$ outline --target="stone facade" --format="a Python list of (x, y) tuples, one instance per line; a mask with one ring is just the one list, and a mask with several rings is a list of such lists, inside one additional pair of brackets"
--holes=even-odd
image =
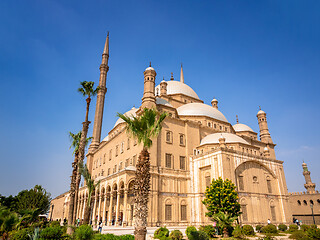
[[(225, 117), (218, 109), (218, 102), (215, 98), (210, 105), (204, 104), (192, 88), (185, 84), (182, 67), (180, 80), (161, 81), (159, 85), (155, 87), (156, 71), (150, 66), (144, 72), (144, 79), (140, 82), (144, 84), (144, 93), (142, 99), (142, 107), (157, 107), (158, 111), (168, 113), (158, 138), (153, 139), (153, 144), (149, 151), (151, 164), (151, 185), (148, 226), (176, 226), (199, 225), (208, 223), (209, 219), (205, 215), (206, 210), (201, 202), (206, 188), (213, 178), (230, 178), (236, 185), (240, 196), (239, 200), (244, 214), (240, 217), (240, 222), (253, 224), (266, 223), (268, 217), (274, 223), (290, 223), (291, 215), (288, 195), (282, 161), (276, 159), (274, 147), (268, 128), (266, 114), (260, 109), (257, 115), (261, 140), (258, 140), (258, 134), (249, 127), (239, 123), (231, 125)], [(119, 118), (115, 125), (101, 142), (91, 145), (87, 157), (87, 162), (92, 176), (97, 180), (102, 180), (95, 196), (92, 220), (102, 220), (107, 225), (116, 225), (129, 226), (133, 224), (133, 196), (132, 191), (135, 168), (142, 146), (138, 144), (136, 140), (127, 135), (124, 122)], [(52, 200), (53, 210), (51, 219), (63, 219), (66, 215), (68, 204), (67, 194)], [(100, 139), (103, 110), (104, 96), (97, 100), (97, 109), (93, 131), (95, 135), (94, 139)], [(87, 195), (86, 187), (82, 187), (79, 192), (77, 218), (83, 219), (84, 208)], [(130, 109), (125, 115), (138, 115), (143, 108)], [(102, 80), (108, 68), (104, 68)], [(105, 81), (101, 82), (105, 89)]]

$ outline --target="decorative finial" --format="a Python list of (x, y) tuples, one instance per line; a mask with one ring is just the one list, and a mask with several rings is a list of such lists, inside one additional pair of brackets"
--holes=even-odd
[(163, 76), (163, 82), (165, 80)]
[(174, 81), (172, 80), (174, 80), (173, 73), (174, 72), (171, 72), (171, 76), (170, 80)]
[(236, 122), (239, 123), (238, 116), (237, 114), (236, 117)]
[(150, 60), (149, 67), (151, 67), (151, 62)]
[(109, 31), (107, 31), (107, 37), (109, 37)]
[(261, 110), (261, 106), (259, 106), (259, 110)]

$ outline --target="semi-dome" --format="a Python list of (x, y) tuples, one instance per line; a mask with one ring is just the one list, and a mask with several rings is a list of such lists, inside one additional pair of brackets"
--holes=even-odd
[(151, 70), (155, 71), (153, 67), (149, 66), (151, 67), (146, 68), (145, 71), (150, 70)]
[(235, 134), (229, 133), (213, 133), (215, 134), (211, 134), (205, 137), (201, 140), (200, 145), (211, 144), (215, 144), (219, 143), (219, 138), (223, 137), (224, 139), (225, 137), (225, 143), (238, 143), (249, 144), (247, 141)]
[(228, 121), (224, 115), (217, 109), (203, 103), (190, 103), (181, 106), (177, 108), (178, 115), (181, 116), (206, 116), (215, 119), (225, 122), (229, 122)]
[(234, 130), (237, 132), (241, 132), (245, 131), (254, 132), (250, 127), (244, 124), (238, 123), (234, 125), (233, 126)]
[[(198, 95), (195, 92), (191, 87), (182, 82), (178, 81), (166, 81), (167, 85), (167, 95), (178, 94), (183, 94), (190, 97), (197, 99), (199, 99)], [(160, 85), (158, 85), (156, 87), (156, 91), (154, 92), (160, 92)]]
[(166, 106), (173, 107), (167, 100), (157, 97), (156, 100), (156, 104), (165, 105)]
[[(136, 113), (138, 109), (134, 107), (133, 108), (125, 113), (123, 114), (127, 117), (133, 117), (131, 116), (135, 117), (136, 115)], [(119, 118), (118, 119), (115, 124), (114, 127), (114, 128), (121, 123), (125, 122), (124, 121), (123, 119)]]

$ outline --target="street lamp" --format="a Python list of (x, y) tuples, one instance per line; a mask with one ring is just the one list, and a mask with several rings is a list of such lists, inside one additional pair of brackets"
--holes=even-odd
[(313, 203), (310, 203), (310, 205), (312, 213), (313, 221), (313, 222), (315, 226), (315, 221), (313, 209)]

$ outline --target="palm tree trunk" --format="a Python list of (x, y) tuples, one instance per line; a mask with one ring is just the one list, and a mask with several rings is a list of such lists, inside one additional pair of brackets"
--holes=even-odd
[(91, 212), (92, 212), (93, 204), (93, 200), (95, 197), (95, 191), (93, 191), (91, 197), (87, 202), (85, 209), (84, 216), (84, 224), (89, 224)]
[(135, 229), (134, 233), (135, 237), (135, 240), (146, 240), (148, 209), (148, 200), (150, 188), (150, 166), (149, 153), (147, 148), (143, 148), (139, 155), (138, 164), (136, 165), (135, 184), (134, 193), (135, 191), (135, 209), (134, 213), (135, 219)]
[(80, 175), (79, 170), (77, 166), (76, 184), (75, 190), (74, 203), (74, 221), (76, 220), (78, 205), (78, 201), (79, 187), (81, 179), (81, 173)]
[(73, 232), (73, 228), (72, 230), (71, 226), (74, 225), (74, 206), (75, 196), (76, 184), (76, 180), (78, 169), (78, 150), (75, 154), (75, 158), (73, 163), (72, 165), (73, 169), (71, 178), (70, 191), (69, 209), (68, 216), (68, 225), (67, 232), (68, 234), (72, 234)]

